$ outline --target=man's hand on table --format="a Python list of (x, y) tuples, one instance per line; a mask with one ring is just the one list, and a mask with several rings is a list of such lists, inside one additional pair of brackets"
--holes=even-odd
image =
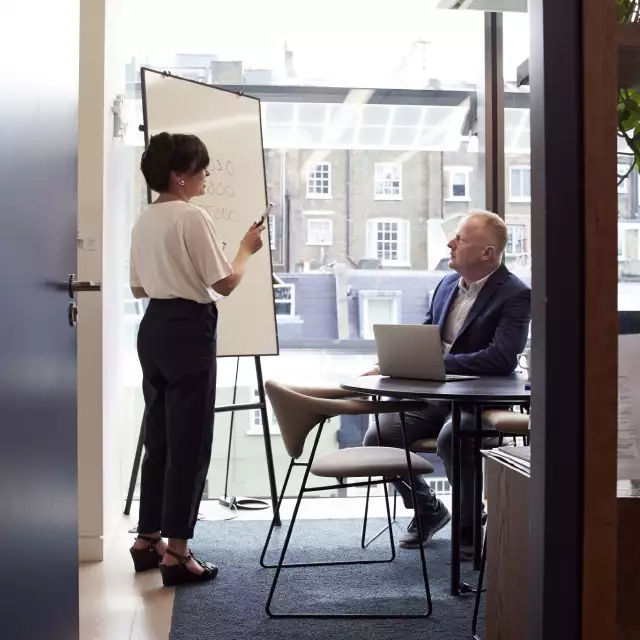
[(360, 375), (359, 377), (374, 376), (380, 375), (380, 370), (378, 366), (376, 365), (375, 367), (368, 371)]

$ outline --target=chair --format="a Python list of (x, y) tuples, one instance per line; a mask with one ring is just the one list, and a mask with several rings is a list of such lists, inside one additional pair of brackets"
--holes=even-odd
[[(371, 485), (367, 485), (365, 508), (361, 541), (361, 547), (366, 548), (387, 530), (388, 526), (387, 524), (377, 533), (373, 537), (367, 541), (366, 536)], [(410, 446), (410, 451), (417, 454), (424, 453), (437, 453), (437, 440), (433, 438), (425, 438), (413, 442)], [(397, 499), (398, 493), (394, 487), (393, 502), (393, 507), (392, 524), (397, 524)]]
[(530, 415), (526, 413), (518, 413), (514, 411), (502, 409), (493, 409), (482, 412), (482, 419), (489, 425), (492, 430), (497, 431), (500, 435), (500, 439), (499, 446), (501, 446), (504, 436), (522, 437), (526, 445), (529, 441), (530, 429)]
[[(500, 434), (500, 445), (504, 436), (522, 437), (525, 444), (528, 444), (530, 439), (530, 415), (507, 410), (497, 410), (485, 410), (482, 415), (483, 419), (488, 423), (491, 428)], [(477, 634), (477, 625), (481, 594), (483, 590), (484, 573), (486, 565), (487, 543), (487, 536), (485, 535), (483, 545), (480, 569), (476, 591), (474, 609), (472, 619), (472, 637), (476, 640), (482, 640)]]
[[(424, 618), (431, 615), (432, 605), (424, 548), (419, 547), (427, 607), (425, 613), (413, 614), (355, 613), (351, 614), (309, 613), (275, 613), (271, 606), (281, 570), (292, 567), (314, 567), (388, 563), (395, 559), (395, 550), (385, 478), (409, 477), (415, 493), (414, 476), (433, 472), (433, 467), (426, 461), (407, 450), (387, 447), (360, 447), (339, 450), (316, 458), (317, 447), (326, 421), (332, 417), (347, 414), (353, 415), (376, 414), (389, 412), (400, 413), (403, 420), (406, 411), (424, 408), (424, 403), (410, 401), (382, 402), (353, 398), (341, 389), (321, 389), (285, 386), (269, 380), (265, 384), (266, 392), (276, 417), (285, 447), (291, 459), (277, 507), (279, 512), (293, 468), (304, 467), (304, 476), (277, 565), (265, 564), (265, 558), (275, 525), (275, 517), (272, 521), (260, 560), (261, 567), (276, 569), (266, 606), (266, 613), (273, 618)], [(391, 557), (386, 559), (330, 562), (284, 563), (303, 495), (310, 492), (369, 485), (370, 481), (345, 484), (344, 480), (352, 478), (370, 478), (379, 476), (384, 486), (390, 537)], [(338, 479), (338, 484), (318, 487), (306, 487), (310, 473), (318, 477)], [(306, 440), (314, 427), (318, 427), (308, 460), (300, 463)]]

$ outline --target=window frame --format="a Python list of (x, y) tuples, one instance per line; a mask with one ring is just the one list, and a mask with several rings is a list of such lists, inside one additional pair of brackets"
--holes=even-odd
[[(320, 162), (308, 167), (306, 174), (307, 175), (306, 194), (307, 199), (332, 199), (332, 166), (331, 162)], [(316, 181), (325, 179), (322, 177), (318, 178), (317, 176), (319, 167), (327, 167), (328, 193), (320, 193), (311, 190), (312, 185), (317, 186)]]
[(273, 284), (274, 291), (276, 289), (289, 289), (291, 292), (291, 299), (289, 303), (291, 306), (290, 313), (286, 314), (278, 314), (278, 305), (286, 301), (280, 301), (275, 298), (275, 291), (274, 294), (274, 303), (276, 315), (276, 319), (279, 318), (296, 318), (295, 309), (295, 283), (283, 283), (281, 284)]
[[(369, 259), (375, 259), (380, 260), (381, 266), (388, 267), (411, 267), (411, 227), (410, 220), (398, 217), (372, 217), (367, 219), (366, 240), (366, 254)], [(393, 260), (383, 259), (378, 256), (378, 224), (398, 224), (398, 260)], [(400, 247), (404, 243), (405, 255), (401, 257)], [(404, 232), (405, 237), (403, 242), (401, 237)], [(373, 233), (374, 239), (371, 239)]]
[(373, 327), (370, 318), (369, 302), (372, 300), (391, 300), (393, 305), (392, 314), (392, 319), (389, 324), (400, 324), (400, 303), (402, 295), (402, 291), (392, 290), (371, 290), (363, 290), (359, 291), (359, 302), (361, 306), (360, 321), (360, 338), (364, 340), (374, 340)]
[[(509, 166), (509, 201), (516, 203), (531, 203), (531, 165), (517, 164)], [(528, 171), (529, 175), (529, 189), (530, 193), (529, 196), (515, 196), (513, 193), (513, 171), (523, 172), (521, 171)], [(522, 178), (520, 178), (519, 183), (520, 188), (522, 188)]]
[[(618, 254), (617, 256), (618, 262), (635, 262), (640, 261), (640, 222), (626, 221), (618, 221)], [(637, 249), (637, 253), (635, 257), (628, 257), (627, 252), (626, 231), (636, 231), (638, 234)]]
[(270, 248), (273, 252), (276, 248), (275, 235), (275, 214), (269, 214), (267, 219)]
[[(250, 416), (250, 423), (245, 433), (248, 436), (263, 436), (263, 431), (262, 416), (261, 409), (252, 409)], [(281, 434), (276, 418), (275, 414), (268, 399), (265, 395), (267, 413), (269, 424), (269, 434), (272, 436), (277, 436)], [(260, 403), (259, 391), (256, 387), (251, 387), (251, 393), (252, 403)]]
[[(625, 179), (621, 184), (617, 184), (617, 191), (618, 195), (629, 195), (629, 181), (631, 177), (631, 172)], [(628, 172), (629, 168), (628, 164), (618, 162), (617, 167), (617, 175), (621, 175)]]
[[(523, 251), (521, 252), (511, 251), (509, 243), (509, 235), (507, 245), (505, 249), (505, 256), (510, 257), (518, 257), (522, 256), (527, 255), (526, 248), (527, 226), (524, 222), (520, 223), (513, 223), (507, 222), (507, 227), (509, 231), (509, 229), (517, 227), (522, 229), (522, 237)], [(513, 240), (513, 236), (511, 236), (511, 240)]]
[[(470, 202), (470, 184), (471, 182), (470, 177), (474, 167), (466, 166), (445, 166), (443, 172), (447, 174), (447, 194), (445, 197), (445, 201), (452, 202)], [(456, 196), (453, 192), (453, 175), (457, 173), (465, 176), (465, 196)]]
[[(383, 162), (375, 162), (374, 167), (374, 200), (386, 201), (403, 200), (402, 192), (403, 182), (403, 167), (402, 163), (389, 161), (389, 162), (381, 161)], [(386, 184), (395, 182), (395, 180), (388, 180), (384, 177), (379, 176), (379, 173), (384, 174), (386, 168), (392, 168), (397, 170), (398, 193), (379, 193), (379, 186), (383, 191)]]
[[(314, 246), (327, 247), (333, 245), (333, 236), (334, 230), (332, 218), (312, 217), (306, 218), (306, 246)], [(328, 224), (329, 229), (328, 232), (329, 241), (323, 242), (315, 241), (316, 239), (310, 237), (310, 228), (312, 225), (317, 223)]]

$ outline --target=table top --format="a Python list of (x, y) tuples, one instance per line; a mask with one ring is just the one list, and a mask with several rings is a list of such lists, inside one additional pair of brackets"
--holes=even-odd
[(530, 398), (530, 390), (524, 388), (528, 381), (526, 377), (520, 374), (513, 374), (508, 376), (484, 376), (477, 379), (444, 382), (438, 381), (427, 381), (392, 378), (381, 376), (366, 376), (357, 378), (340, 385), (343, 389), (356, 393), (384, 397), (408, 399), (441, 399), (471, 403), (508, 402), (527, 402)]

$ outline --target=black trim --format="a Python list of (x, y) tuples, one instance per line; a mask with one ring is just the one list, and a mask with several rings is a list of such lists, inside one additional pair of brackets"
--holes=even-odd
[(532, 380), (532, 452), (530, 521), (531, 587), (531, 629), (529, 640), (556, 638), (579, 640), (581, 636), (583, 527), (583, 474), (585, 381), (584, 358), (585, 314), (585, 241), (584, 150), (582, 0), (531, 0), (529, 7), (531, 26), (531, 154), (532, 176), (532, 241), (535, 258), (532, 264), (533, 355)]
[[(253, 97), (264, 102), (343, 103), (349, 94), (355, 90), (371, 91), (373, 95), (367, 100), (368, 104), (409, 105), (447, 106), (459, 106), (465, 99), (475, 97), (476, 90), (473, 86), (465, 90), (403, 89), (377, 89), (318, 86), (272, 85), (205, 85)], [(512, 108), (529, 108), (529, 92), (506, 92), (505, 97), (505, 106)], [(141, 67), (151, 72), (164, 73), (149, 67)], [(133, 97), (137, 97), (137, 89), (134, 82)], [(205, 84), (195, 80), (180, 78), (198, 84)]]

